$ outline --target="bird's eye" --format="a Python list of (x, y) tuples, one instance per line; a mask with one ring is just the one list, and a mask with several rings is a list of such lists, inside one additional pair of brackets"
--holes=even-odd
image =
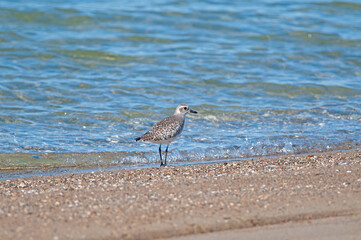
[(184, 107), (184, 110), (187, 110), (187, 107)]

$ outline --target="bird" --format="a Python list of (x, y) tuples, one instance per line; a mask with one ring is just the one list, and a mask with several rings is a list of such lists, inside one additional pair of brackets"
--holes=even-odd
[[(147, 141), (160, 144), (159, 147), (160, 162), (161, 162), (160, 166), (166, 166), (167, 162), (166, 163), (169, 144), (178, 138), (182, 132), (185, 122), (185, 117), (188, 113), (192, 113), (197, 114), (198, 112), (192, 109), (186, 104), (180, 104), (176, 109), (173, 115), (165, 118), (159, 121), (152, 126), (150, 130), (141, 136), (134, 139), (136, 142), (141, 141)], [(164, 164), (162, 158), (162, 152), (161, 148), (162, 144), (167, 144), (165, 155)]]

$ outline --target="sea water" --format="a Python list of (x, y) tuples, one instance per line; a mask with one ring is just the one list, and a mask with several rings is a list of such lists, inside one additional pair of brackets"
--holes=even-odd
[[(197, 115), (188, 115), (182, 136), (170, 145), (168, 163), (210, 161), (260, 156), (304, 153), (357, 147), (361, 139), (361, 5), (358, 1), (268, 1), (176, 1), (164, 0), (142, 1), (77, 1), (73, 0), (53, 1), (15, 1), (1, 0), (0, 5), (0, 148), (2, 169), (42, 166), (94, 165), (153, 164), (158, 163), (158, 145), (150, 143), (136, 143), (133, 139), (143, 134), (156, 122), (173, 113), (178, 104), (185, 103), (198, 111)], [(103, 157), (104, 152), (112, 156)]]

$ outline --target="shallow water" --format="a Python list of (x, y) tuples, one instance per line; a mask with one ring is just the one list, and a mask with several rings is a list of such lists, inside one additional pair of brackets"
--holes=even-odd
[[(361, 4), (357, 1), (259, 1), (252, 3), (237, 1), (109, 1), (105, 2), (64, 0), (50, 3), (46, 1), (0, 1), (0, 153), (30, 153), (19, 161), (1, 161), (2, 168), (32, 164), (38, 153), (58, 153), (58, 159), (37, 158), (42, 163), (64, 166), (75, 164), (150, 164), (158, 161), (158, 146), (150, 143), (135, 143), (133, 139), (147, 131), (153, 123), (172, 113), (178, 104), (187, 103), (200, 114), (188, 116), (183, 135), (170, 145), (169, 162), (199, 161), (321, 151), (355, 147), (361, 140)], [(111, 161), (105, 161), (101, 158), (80, 158), (61, 155), (70, 152), (90, 153), (107, 152), (119, 153)]]

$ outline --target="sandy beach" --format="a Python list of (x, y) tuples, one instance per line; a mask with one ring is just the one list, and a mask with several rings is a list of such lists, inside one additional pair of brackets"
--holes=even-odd
[(361, 149), (344, 151), (252, 159), (234, 162), (171, 167), (98, 172), (82, 174), (60, 175), (4, 180), (0, 181), (0, 239), (180, 239), (238, 239), (242, 237), (249, 239), (361, 239)]

